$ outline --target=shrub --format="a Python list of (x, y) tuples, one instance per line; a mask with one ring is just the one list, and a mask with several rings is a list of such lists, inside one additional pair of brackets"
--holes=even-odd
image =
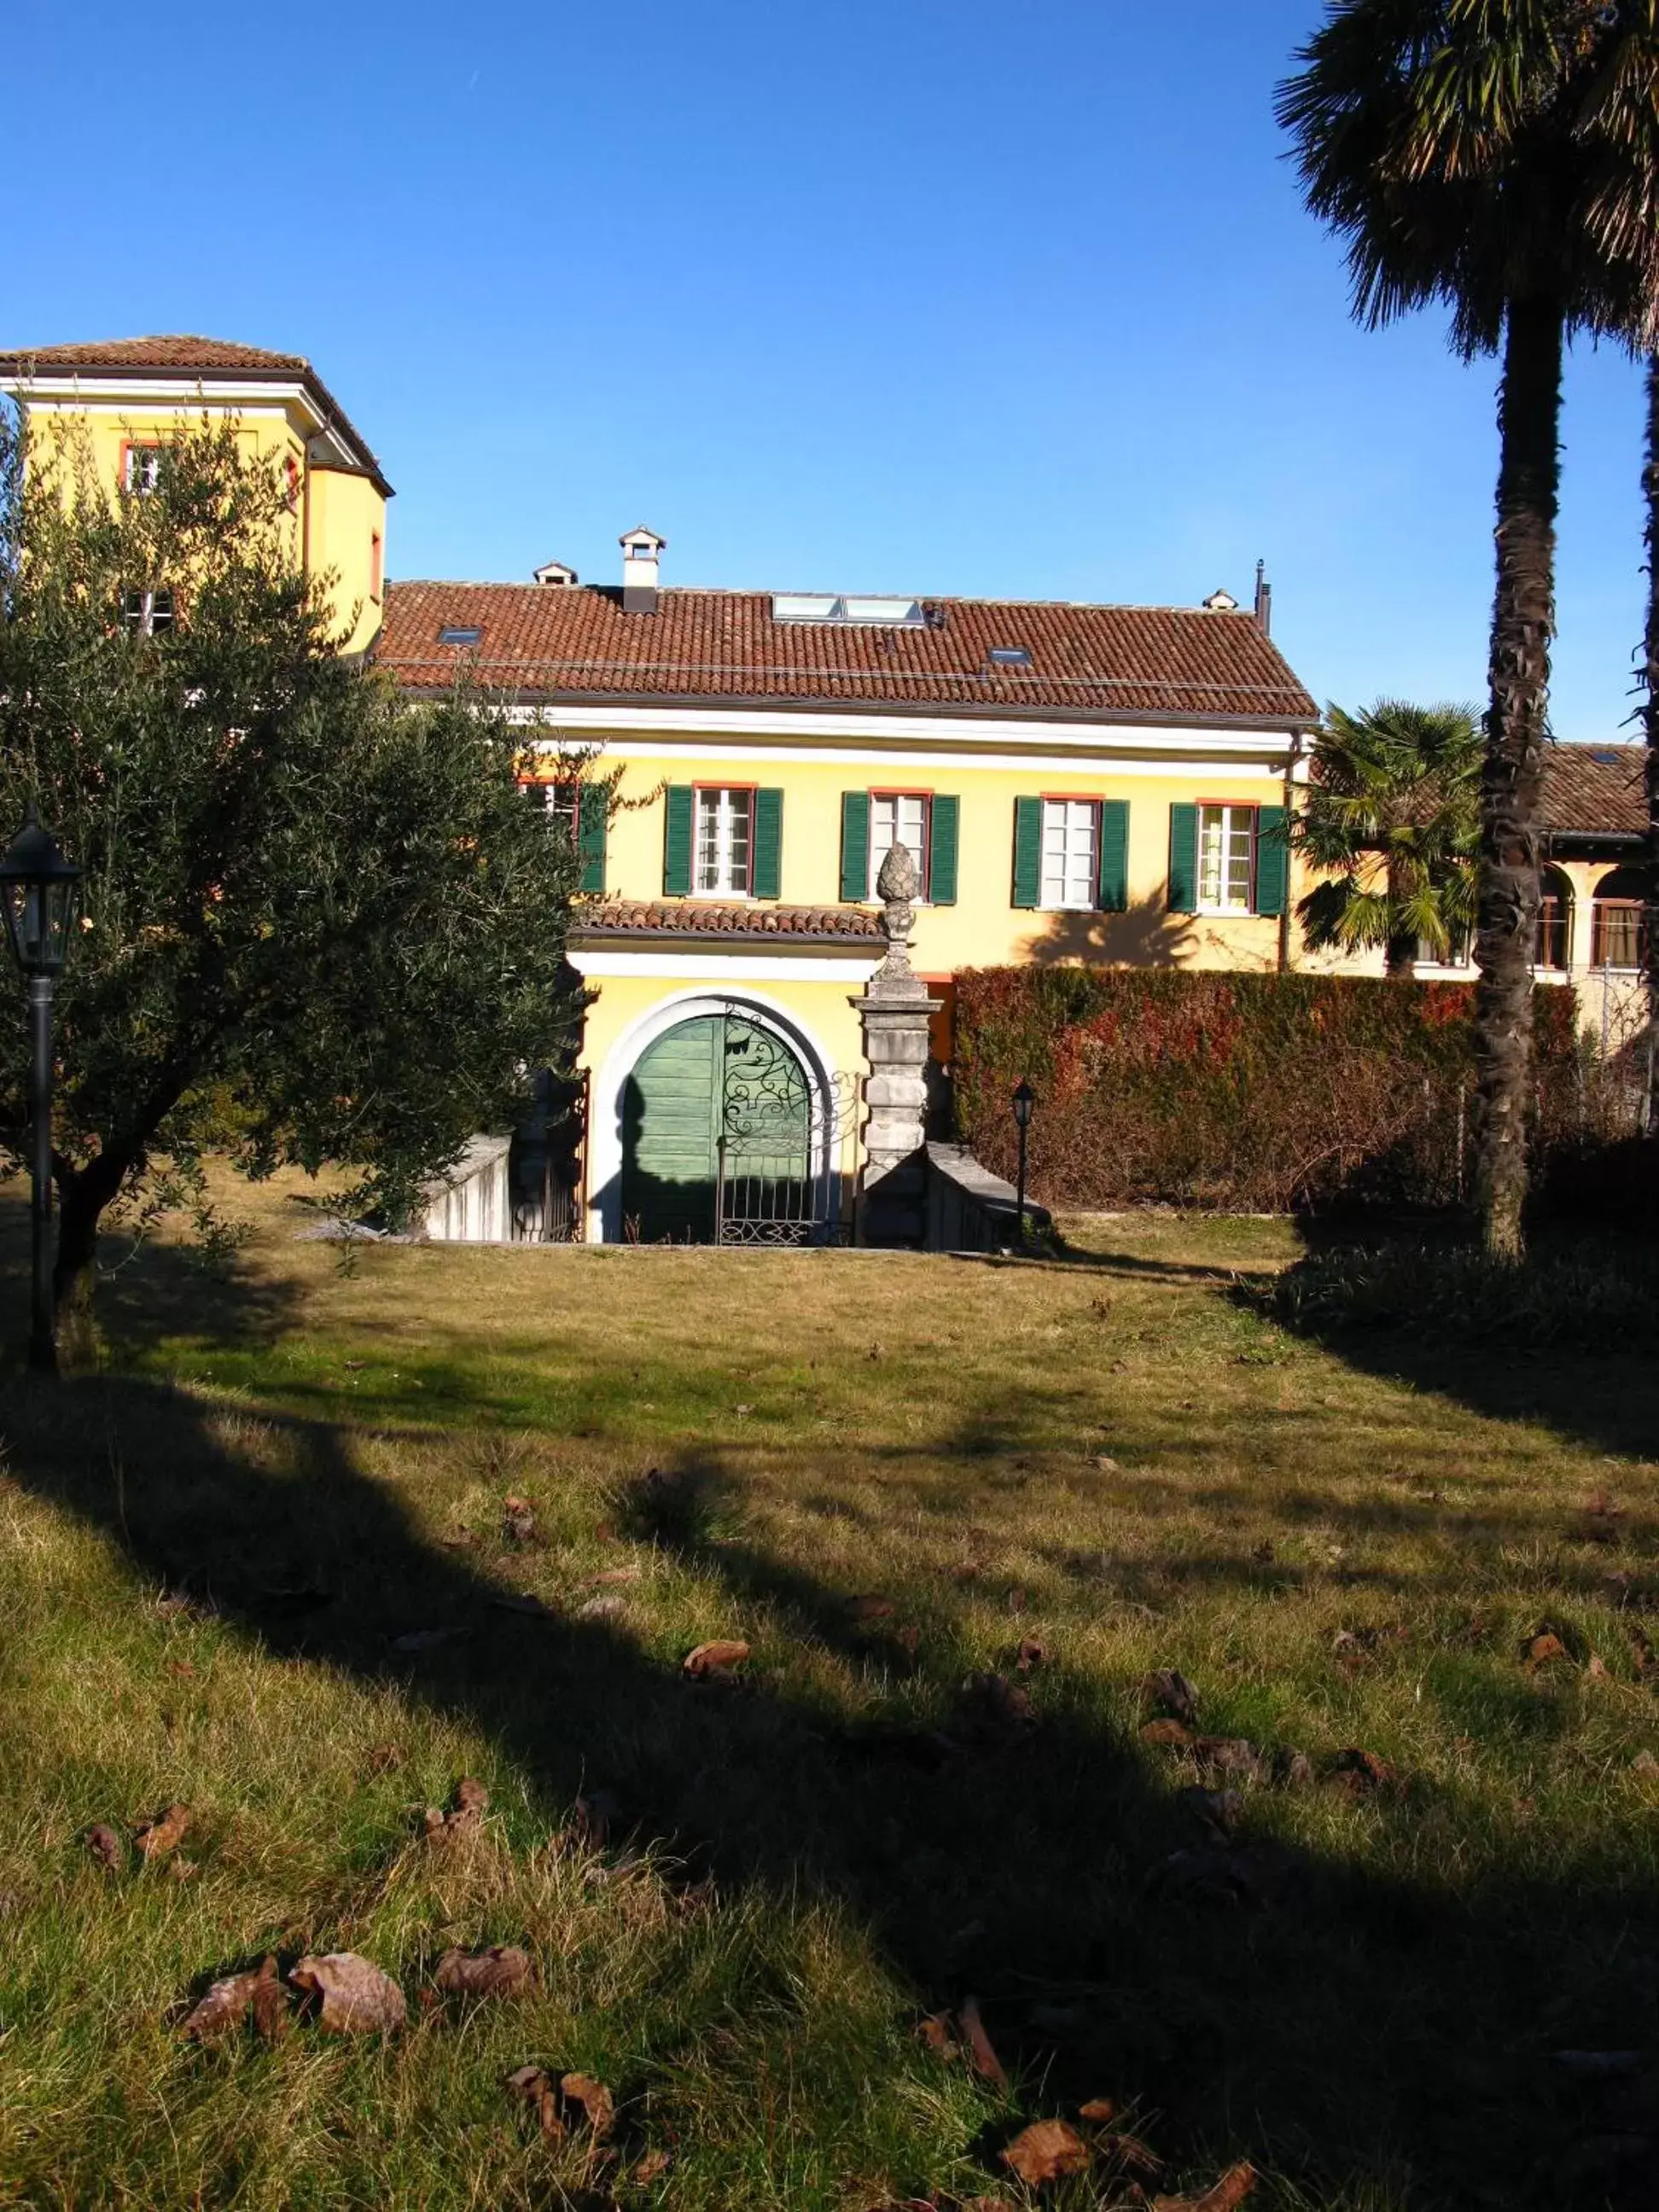
[[(1472, 986), (1314, 976), (1073, 967), (971, 969), (957, 978), (954, 1106), (960, 1135), (989, 1167), (1011, 1174), (1016, 1150), (1008, 1095), (1028, 1075), (1040, 1096), (1030, 1131), (1031, 1187), (1049, 1203), (1091, 1207), (1151, 1201), (1239, 1210), (1277, 1211), (1343, 1203), (1442, 1207), (1462, 1198), (1468, 1105), (1474, 1085)], [(1536, 1133), (1542, 1152), (1569, 1149), (1595, 1138), (1599, 1093), (1579, 1050), (1573, 993), (1552, 988), (1536, 997)]]

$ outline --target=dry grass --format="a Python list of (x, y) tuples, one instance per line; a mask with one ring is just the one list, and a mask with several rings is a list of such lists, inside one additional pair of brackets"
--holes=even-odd
[[(1620, 2203), (1616, 2145), (1655, 2130), (1641, 2076), (1588, 2085), (1556, 2051), (1659, 2047), (1657, 1701), (1630, 1631), (1653, 1601), (1659, 1389), (1645, 1362), (1442, 1354), (1408, 1376), (1285, 1335), (1232, 1292), (1299, 1249), (1282, 1224), (1146, 1218), (1073, 1225), (1085, 1255), (1056, 1267), (875, 1255), (372, 1249), (343, 1274), (287, 1186), (247, 1199), (258, 1231), (224, 1284), (159, 1243), (110, 1283), (108, 1370), (52, 1390), (9, 1382), (0, 1505), (0, 2201), (33, 2205), (538, 2207), (581, 2202), (871, 2212), (897, 2199), (1018, 2196), (996, 2154), (1022, 2119), (1109, 2094), (1190, 2183), (1249, 2155), (1267, 2177), (1252, 2203), (1337, 2210)], [(400, 1976), (412, 2024), (398, 2043), (190, 2045), (176, 2022), (210, 1978), (261, 1957), (356, 1948)], [(1197, 1685), (1206, 1730), (1307, 1753), (1319, 1773), (1359, 1746), (1395, 1770), (1380, 1790), (1243, 1780), (1239, 1851), (1209, 1847), (1177, 1793), (1201, 1778), (1191, 1756), (1142, 1744), (1139, 1677), (1167, 1665)], [(532, 2139), (501, 2078), (526, 2060), (599, 2075), (620, 2100), (617, 2158)], [(540, 1969), (533, 1995), (464, 2013), (418, 2001), (446, 1945), (523, 1942)], [(195, 1878), (100, 1869), (80, 1839), (183, 1799)], [(1013, 2081), (1003, 2094), (915, 2039), (916, 2018), (975, 1992)], [(471, 1772), (492, 1795), (480, 1836), (434, 1850), (417, 1818)], [(1042, 1644), (1024, 1724), (963, 1682), (1012, 1669), (1022, 1638)], [(740, 1682), (688, 1683), (684, 1653), (717, 1634), (752, 1644)], [(1072, 2208), (1125, 2201), (1106, 2159), (1051, 2197)], [(605, 1842), (580, 1839), (574, 1805), (612, 1801)], [(535, 1541), (503, 1533), (509, 1493), (534, 1505)], [(1547, 1626), (1569, 1656), (1534, 1668), (1521, 1655)], [(642, 2186), (633, 2166), (656, 2148), (674, 2162)]]

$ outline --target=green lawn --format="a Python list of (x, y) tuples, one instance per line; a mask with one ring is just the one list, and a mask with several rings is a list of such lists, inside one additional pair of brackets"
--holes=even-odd
[[(44, 2207), (834, 2208), (1027, 2201), (999, 2151), (1034, 2118), (1072, 2120), (1091, 2161), (1042, 2201), (1083, 2208), (1200, 2190), (1241, 2158), (1261, 2169), (1253, 2209), (1650, 2206), (1659, 2061), (1659, 1703), (1639, 1617), (1659, 1602), (1659, 1379), (1649, 1361), (1319, 1349), (1265, 1322), (1239, 1290), (1300, 1249), (1283, 1224), (1149, 1217), (1074, 1224), (1069, 1262), (1009, 1265), (906, 1255), (370, 1249), (344, 1273), (288, 1185), (241, 1200), (258, 1227), (226, 1282), (158, 1242), (110, 1280), (108, 1371), (52, 1388), (7, 1379), (0, 1504), (0, 2202)], [(179, 2022), (215, 1977), (331, 1949), (361, 1953), (399, 1980), (410, 2005), (401, 2035), (189, 2040)], [(525, 2063), (607, 2084), (616, 2124), (546, 2141), (504, 2077)], [(1144, 1675), (1166, 1667), (1190, 1680), (1201, 1735), (1249, 1740), (1261, 1759), (1144, 1741)], [(434, 1987), (443, 1952), (521, 1944), (534, 1986), (467, 2007)], [(916, 2033), (973, 1996), (1008, 2079), (1001, 2087)], [(184, 1843), (145, 1862), (132, 1830), (175, 1802), (193, 1812)], [(731, 1680), (689, 1680), (684, 1655), (716, 1637), (751, 1646)], [(465, 1776), (489, 1792), (482, 1821), (427, 1836)], [(22, 1285), (12, 1234), (3, 1316), (17, 1335)], [(94, 1822), (117, 1831), (113, 1871), (84, 1842)], [(1158, 2179), (1132, 2166), (1128, 2133), (1167, 2161)]]

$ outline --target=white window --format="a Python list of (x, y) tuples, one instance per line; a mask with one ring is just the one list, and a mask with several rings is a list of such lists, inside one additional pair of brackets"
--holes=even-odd
[(171, 591), (164, 587), (150, 591), (129, 591), (124, 595), (123, 617), (127, 627), (134, 632), (148, 635), (167, 631), (173, 623), (173, 601)]
[(1092, 909), (1097, 902), (1098, 851), (1098, 807), (1095, 802), (1074, 799), (1044, 799), (1042, 803), (1042, 833), (1041, 903), (1046, 908)]
[(125, 488), (130, 493), (147, 494), (156, 490), (161, 481), (165, 449), (160, 445), (144, 445), (131, 444), (125, 449)]
[(890, 850), (896, 843), (903, 843), (917, 865), (925, 898), (929, 874), (928, 861), (929, 799), (923, 794), (876, 794), (870, 800), (869, 900), (878, 900), (877, 878)]
[(1202, 805), (1199, 811), (1199, 904), (1201, 911), (1250, 913), (1253, 902), (1256, 810), (1252, 806)]
[(754, 793), (751, 789), (699, 787), (696, 793), (695, 890), (701, 895), (747, 896), (750, 890)]

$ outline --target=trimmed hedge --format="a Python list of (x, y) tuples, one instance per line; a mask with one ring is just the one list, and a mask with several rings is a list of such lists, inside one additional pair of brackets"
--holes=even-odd
[[(1094, 1208), (1151, 1201), (1237, 1210), (1279, 1211), (1346, 1202), (1397, 1206), (1452, 1205), (1464, 1195), (1468, 1101), (1474, 1086), (1473, 986), (1328, 977), (1071, 967), (969, 969), (956, 978), (954, 1093), (958, 1133), (989, 1168), (1012, 1176), (1017, 1148), (1008, 1097), (1024, 1075), (1039, 1094), (1030, 1133), (1031, 1189), (1048, 1203)], [(1571, 989), (1549, 987), (1535, 996), (1535, 1137), (1546, 1148), (1582, 1150), (1588, 1090)]]

